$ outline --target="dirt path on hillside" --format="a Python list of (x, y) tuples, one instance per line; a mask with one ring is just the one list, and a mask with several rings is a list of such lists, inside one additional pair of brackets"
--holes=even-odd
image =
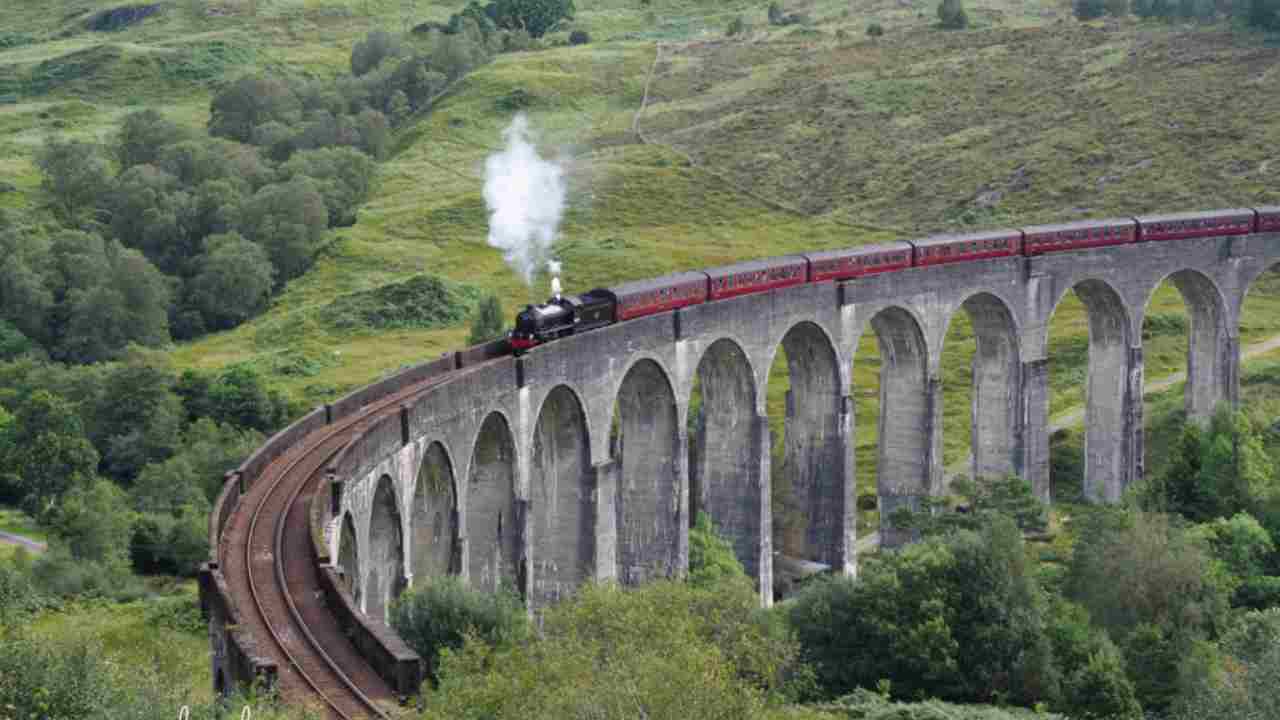
[[(1050, 422), (1049, 431), (1050, 435), (1083, 423), (1085, 411), (1084, 406), (1077, 406), (1052, 418)], [(1187, 374), (1183, 371), (1165, 376), (1144, 386), (1144, 398), (1150, 395), (1162, 393), (1185, 381)], [(1280, 335), (1245, 347), (1241, 353), (1241, 364), (1248, 360), (1276, 350), (1280, 350)], [(858, 553), (873, 551), (879, 544), (879, 532), (868, 535), (857, 539), (855, 546)], [(949, 475), (958, 475), (967, 472), (967, 460), (954, 463), (945, 470)]]
[(20, 535), (0, 531), (0, 544), (15, 545), (22, 547), (32, 552), (41, 553), (47, 549), (47, 545), (45, 544)]

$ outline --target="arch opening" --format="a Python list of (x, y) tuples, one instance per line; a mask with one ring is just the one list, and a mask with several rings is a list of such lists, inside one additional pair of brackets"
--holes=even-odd
[(411, 550), (413, 579), (418, 581), (455, 572), (456, 498), (453, 467), (443, 445), (435, 441), (428, 448), (423, 457), (417, 477), (412, 505), (410, 523), (412, 537)]
[(889, 521), (892, 513), (900, 508), (918, 509), (922, 498), (934, 492), (932, 445), (930, 433), (932, 409), (929, 390), (927, 345), (920, 325), (907, 310), (897, 307), (888, 307), (875, 314), (868, 323), (874, 332), (879, 364), (876, 433), (875, 472), (882, 545), (893, 547), (909, 539), (893, 529)]
[(516, 523), (515, 466), (514, 440), (507, 421), (501, 414), (491, 413), (483, 422), (475, 444), (469, 474), (466, 505), (467, 567), (470, 586), (494, 592), (504, 585), (514, 586), (517, 580), (517, 542), (520, 534)]
[(682, 519), (679, 465), (682, 461), (677, 426), (675, 396), (665, 372), (654, 361), (642, 360), (630, 369), (621, 384), (615, 404), (614, 431), (611, 437), (612, 454), (618, 470), (616, 498), (618, 580), (624, 584), (635, 585), (655, 577), (667, 577), (676, 574)]
[(736, 556), (750, 577), (759, 578), (764, 546), (762, 512), (763, 506), (759, 440), (761, 419), (757, 417), (755, 383), (750, 364), (743, 350), (733, 340), (721, 339), (711, 344), (700, 359), (695, 376), (689, 409), (689, 459), (691, 522), (695, 521), (698, 512), (705, 512), (721, 533), (732, 544)]
[(343, 573), (343, 583), (348, 593), (352, 595), (353, 601), (357, 607), (361, 606), (361, 595), (362, 583), (358, 582), (360, 570), (359, 559), (359, 551), (356, 531), (352, 516), (349, 512), (344, 514), (339, 535), (338, 558), (338, 563)]
[(843, 396), (835, 350), (822, 329), (811, 323), (799, 323), (785, 334), (771, 369), (768, 401), (770, 428), (777, 440), (771, 444), (771, 531), (775, 565), (795, 560), (815, 562), (838, 568), (843, 560), (846, 512), (849, 508), (844, 473), (846, 464), (841, 425)]
[(1020, 472), (1019, 449), (1021, 408), (1020, 355), (1013, 315), (1002, 300), (988, 292), (968, 297), (952, 317), (941, 349), (942, 451), (945, 484), (949, 486), (951, 477), (963, 475), (973, 478), (999, 478)]
[(1053, 499), (1118, 501), (1128, 481), (1129, 427), (1125, 416), (1128, 399), (1131, 343), (1127, 308), (1118, 293), (1103, 281), (1086, 280), (1073, 287), (1056, 305), (1048, 325), (1048, 349), (1050, 396), (1049, 429), (1053, 437), (1050, 450), (1050, 492)]
[(390, 604), (402, 591), (405, 583), (404, 572), (404, 549), (400, 517), (394, 486), (389, 476), (383, 476), (378, 482), (373, 499), (370, 519), (369, 538), (369, 582), (366, 588), (367, 605), (365, 614), (384, 623), (388, 621)]
[(544, 607), (570, 595), (592, 575), (595, 526), (591, 491), (592, 477), (585, 415), (577, 396), (568, 387), (560, 386), (552, 390), (543, 403), (534, 432), (530, 471), (531, 537), (533, 568), (529, 597), (533, 607)]

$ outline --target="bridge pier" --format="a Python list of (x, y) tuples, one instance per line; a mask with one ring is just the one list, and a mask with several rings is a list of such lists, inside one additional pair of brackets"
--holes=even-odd
[(595, 464), (592, 473), (593, 479), (592, 498), (594, 502), (594, 578), (601, 582), (618, 580), (617, 554), (618, 549), (617, 496), (621, 470), (620, 463), (615, 459)]
[(1035, 496), (1047, 505), (1051, 502), (1049, 407), (1049, 359), (1042, 358), (1022, 363), (1021, 367), (1022, 447), (1021, 457), (1022, 473), (1025, 480), (1030, 483)]
[(772, 545), (771, 468), (772, 438), (768, 415), (754, 415), (752, 424), (751, 454), (749, 458), (747, 492), (753, 495), (758, 503), (757, 527), (759, 527), (756, 550), (756, 574), (762, 607), (773, 606), (773, 549)]

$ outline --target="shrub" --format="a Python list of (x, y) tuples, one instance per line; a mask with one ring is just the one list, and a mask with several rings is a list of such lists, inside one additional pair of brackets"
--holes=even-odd
[(478, 299), (479, 291), (472, 286), (457, 283), (431, 275), (418, 275), (400, 283), (395, 283), (371, 290), (340, 296), (326, 306), (323, 316), (325, 322), (336, 329), (355, 330), (405, 328), (433, 328), (454, 325), (465, 321)]
[(508, 590), (491, 593), (470, 589), (457, 576), (431, 577), (420, 587), (408, 590), (391, 607), (390, 622), (402, 638), (426, 660), (432, 677), (438, 678), (440, 653), (446, 649), (460, 649), (468, 638), (495, 646), (509, 644), (523, 639), (529, 631), (527, 616), (520, 598)]
[(355, 76), (361, 76), (377, 68), (384, 60), (399, 55), (401, 51), (401, 45), (399, 39), (390, 33), (382, 30), (372, 30), (363, 40), (357, 41), (353, 48), (350, 61), (351, 73)]
[(866, 29), (866, 34), (871, 37), (879, 37), (884, 35), (884, 28), (879, 22), (871, 22)]
[(706, 512), (698, 512), (694, 526), (689, 533), (689, 583), (696, 587), (711, 587), (726, 580), (747, 577), (743, 566), (736, 557), (731, 543), (720, 534)]
[(570, 45), (576, 46), (579, 45), (589, 44), (591, 40), (588, 31), (578, 29), (571, 32), (568, 39)]
[(946, 29), (962, 29), (968, 26), (968, 18), (963, 5), (962, 0), (941, 0), (937, 9), (937, 13), (942, 27)]
[(498, 298), (493, 293), (487, 293), (480, 301), (475, 312), (472, 317), (471, 329), (467, 341), (469, 345), (476, 345), (503, 337), (506, 331), (506, 324)]
[(496, 21), (497, 26), (509, 29), (525, 29), (534, 39), (554, 30), (562, 21), (574, 19), (576, 9), (573, 0), (494, 0), (485, 9), (485, 13)]
[(1271, 608), (1280, 608), (1280, 577), (1271, 576), (1247, 577), (1236, 590), (1232, 600), (1232, 606), (1254, 610), (1263, 610)]
[(731, 19), (726, 29), (725, 34), (730, 37), (744, 34), (750, 29), (741, 15), (738, 15)]

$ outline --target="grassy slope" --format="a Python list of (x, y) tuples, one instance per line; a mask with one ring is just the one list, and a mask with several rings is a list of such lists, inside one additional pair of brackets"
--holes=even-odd
[[(311, 273), (292, 284), (266, 315), (240, 328), (180, 347), (173, 353), (178, 366), (212, 368), (253, 361), (297, 401), (316, 402), (462, 343), (466, 329), (340, 333), (321, 327), (316, 315), (335, 294), (377, 286), (427, 270), (496, 290), (509, 310), (541, 294), (524, 287), (485, 243), (486, 213), (481, 199), (482, 167), (510, 116), (495, 102), (517, 87), (536, 96), (530, 114), (545, 149), (566, 159), (571, 179), (570, 208), (558, 248), (572, 289), (680, 269), (801, 249), (849, 245), (938, 230), (1006, 225), (1130, 212), (1275, 201), (1276, 95), (1259, 91), (1275, 80), (1277, 52), (1261, 38), (1224, 25), (1197, 29), (1134, 22), (1078, 25), (1057, 2), (969, 2), (974, 29), (953, 34), (936, 30), (930, 2), (803, 0), (789, 5), (819, 21), (815, 28), (767, 29), (763, 3), (680, 0), (580, 0), (577, 25), (593, 34), (593, 45), (503, 56), (468, 77), (434, 112), (400, 133), (396, 157), (382, 167), (382, 184), (355, 227), (342, 230)], [(162, 61), (178, 47), (220, 41), (241, 50), (222, 76), (261, 66), (328, 75), (343, 71), (351, 44), (370, 28), (445, 17), (459, 2), (259, 1), (253, 17), (248, 2), (221, 0), (216, 14), (197, 17), (182, 5), (120, 34), (85, 33), (0, 52), (0, 78), (111, 47), (93, 82), (71, 82), (0, 110), (0, 167), (21, 190), (0, 196), (0, 205), (33, 204), (38, 181), (29, 163), (30, 151), (50, 129), (102, 137), (122, 114), (146, 103), (195, 125), (204, 121), (212, 81), (180, 82)], [(1053, 412), (1079, 403), (1088, 335), (1082, 304), (1070, 296), (1056, 312), (1051, 332)], [(945, 459), (963, 459), (968, 443), (967, 371), (974, 344), (963, 317), (947, 337), (943, 371)], [(873, 336), (863, 340), (855, 368), (860, 482), (867, 488), (874, 475), (877, 351)], [(97, 0), (59, 0), (52, 7), (21, 2), (0, 9), (0, 24), (52, 39), (74, 25), (74, 10), (110, 6)], [(1280, 331), (1280, 291), (1254, 296), (1242, 329), (1245, 342)], [(1153, 337), (1146, 346), (1148, 378), (1182, 368), (1185, 337)], [(755, 27), (746, 40), (725, 41), (720, 30), (738, 12)], [(1177, 292), (1166, 285), (1154, 297), (1151, 312), (1182, 312)], [(780, 364), (769, 392), (771, 415), (779, 419), (786, 380)], [(651, 68), (650, 102), (640, 121), (643, 140), (631, 132)], [(862, 31), (873, 19), (888, 29), (884, 38), (868, 39)]]

